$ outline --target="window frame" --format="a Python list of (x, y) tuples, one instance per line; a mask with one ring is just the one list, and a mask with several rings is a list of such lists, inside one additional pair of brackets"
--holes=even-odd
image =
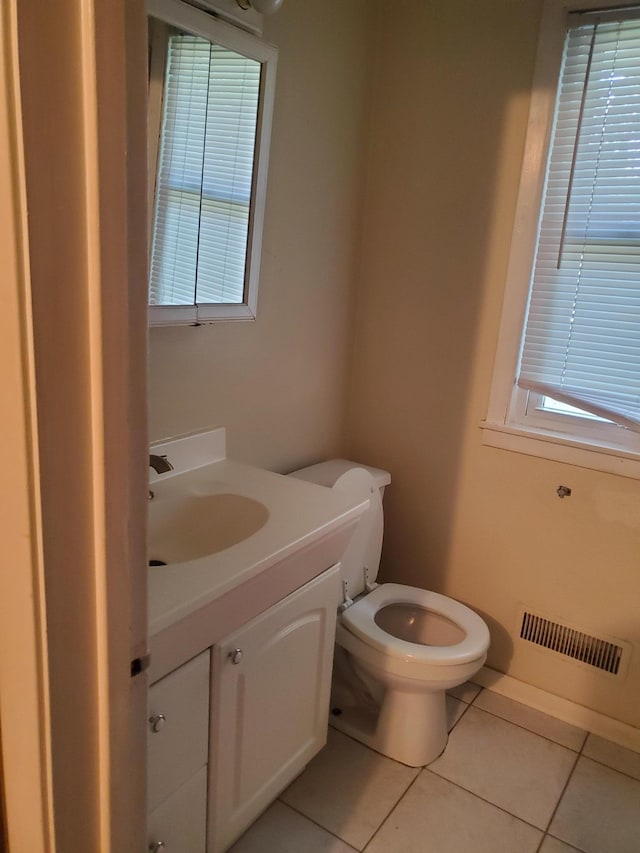
[[(568, 17), (571, 12), (602, 10), (603, 0), (545, 0), (541, 21), (525, 147), (506, 280), (503, 308), (486, 419), (481, 423), (485, 445), (640, 479), (640, 434), (613, 424), (563, 414), (541, 413), (537, 407), (536, 395), (516, 386), (515, 382), (522, 343), (548, 158)], [(610, 5), (618, 9), (637, 6), (639, 0), (618, 0)]]
[[(203, 37), (216, 44), (242, 54), (261, 63), (261, 73), (247, 242), (243, 303), (201, 303), (190, 305), (148, 305), (149, 326), (198, 325), (227, 320), (256, 320), (268, 168), (278, 49), (252, 34), (179, 0), (146, 0), (147, 15), (175, 28)], [(157, 126), (157, 133), (149, 131), (148, 150), (149, 190), (149, 253), (151, 252), (161, 117), (163, 81), (158, 79), (159, 70), (164, 77), (164, 61), (160, 62), (152, 49), (150, 65), (149, 102), (150, 125)]]

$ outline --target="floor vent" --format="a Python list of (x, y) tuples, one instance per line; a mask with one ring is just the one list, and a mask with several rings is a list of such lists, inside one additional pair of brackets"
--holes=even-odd
[(520, 631), (520, 638), (617, 676), (619, 671), (624, 649), (619, 645), (587, 634), (529, 612), (524, 611)]

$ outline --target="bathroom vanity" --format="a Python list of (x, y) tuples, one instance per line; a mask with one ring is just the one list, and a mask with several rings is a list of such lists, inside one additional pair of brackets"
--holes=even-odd
[(148, 832), (149, 850), (186, 853), (219, 853), (227, 849), (325, 744), (336, 612), (341, 596), (338, 562), (367, 503), (325, 488), (226, 460), (223, 429), (154, 446), (153, 453), (167, 456), (175, 470), (152, 478), (153, 498), (150, 502), (150, 561), (167, 563), (149, 568), (150, 674), (148, 748)]

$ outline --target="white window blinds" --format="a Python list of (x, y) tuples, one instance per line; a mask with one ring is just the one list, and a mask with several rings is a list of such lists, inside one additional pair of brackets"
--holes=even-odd
[(261, 63), (199, 37), (180, 33), (169, 36), (165, 82), (150, 273), (150, 305), (188, 305), (214, 303), (243, 303), (245, 269), (261, 69)]
[(640, 431), (640, 20), (604, 21), (572, 26), (568, 31), (550, 152), (532, 286), (518, 380), (518, 385)]

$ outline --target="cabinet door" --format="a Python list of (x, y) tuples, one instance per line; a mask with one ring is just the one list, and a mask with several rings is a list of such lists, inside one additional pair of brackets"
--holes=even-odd
[(213, 723), (210, 848), (215, 853), (225, 850), (300, 771), (326, 742), (331, 670), (335, 632), (336, 604), (339, 594), (339, 569), (334, 567), (301, 588), (214, 647)]
[(207, 767), (204, 766), (150, 814), (148, 824), (148, 850), (162, 850), (162, 853), (206, 853), (206, 811)]

